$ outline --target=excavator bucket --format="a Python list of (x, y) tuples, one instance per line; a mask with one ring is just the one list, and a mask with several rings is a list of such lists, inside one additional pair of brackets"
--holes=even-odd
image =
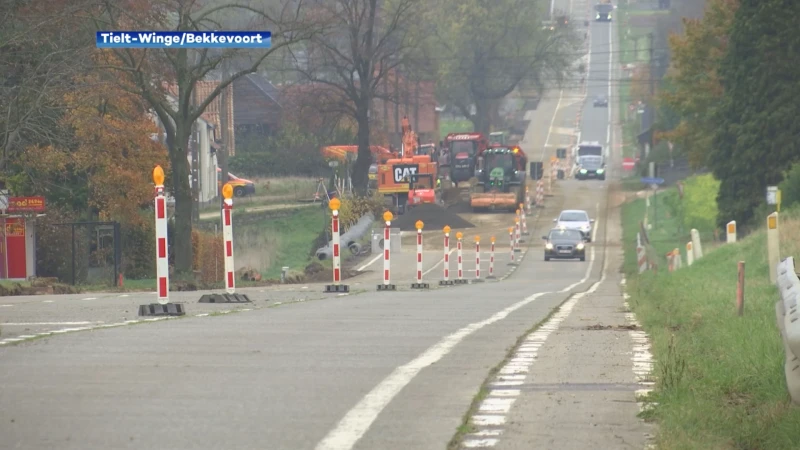
[(470, 197), (470, 204), (472, 208), (500, 208), (504, 209), (508, 208), (512, 208), (517, 205), (517, 195), (514, 193), (495, 193), (491, 192), (489, 193), (473, 193)]

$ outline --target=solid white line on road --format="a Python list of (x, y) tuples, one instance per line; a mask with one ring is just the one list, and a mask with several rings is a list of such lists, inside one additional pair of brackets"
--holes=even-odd
[[(423, 276), (428, 274), (434, 270), (438, 267), (443, 264), (444, 260), (444, 258), (442, 258), (438, 260), (438, 261), (435, 265), (423, 272)], [(448, 255), (452, 255), (456, 250), (455, 248), (449, 251)], [(450, 261), (452, 264), (452, 259)]]
[(7, 323), (0, 323), (0, 326), (50, 326), (73, 325), (81, 325), (100, 324), (104, 322), (102, 322), (76, 321), (78, 322), (45, 322)]
[(54, 301), (52, 300), (45, 300), (41, 303), (54, 303)]
[(4, 305), (0, 305), (0, 307), (11, 307), (14, 305), (10, 304), (2, 304)]
[(98, 298), (92, 297), (86, 297), (88, 298), (84, 298), (81, 300), (87, 301), (91, 300), (95, 300)]
[(545, 160), (545, 152), (549, 146), (549, 142), (551, 134), (554, 128), (554, 123), (560, 107), (561, 103), (563, 99), (563, 95), (564, 89), (560, 89), (558, 101), (550, 124), (548, 130), (546, 137), (545, 144), (544, 144), (540, 160), (543, 161)]
[(378, 254), (372, 259), (360, 267), (355, 270), (359, 271), (359, 272), (364, 270), (379, 260), (383, 256), (382, 254)]

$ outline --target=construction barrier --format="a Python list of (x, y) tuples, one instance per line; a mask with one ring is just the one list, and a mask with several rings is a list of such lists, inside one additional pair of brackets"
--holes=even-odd
[(331, 211), (332, 220), (331, 224), (332, 236), (332, 256), (333, 278), (333, 285), (325, 285), (325, 292), (331, 293), (334, 292), (349, 292), (349, 286), (341, 284), (341, 242), (340, 227), (339, 210), (341, 206), (341, 202), (338, 198), (334, 198), (329, 201), (329, 207)]
[(166, 201), (164, 183), (165, 176), (161, 166), (156, 166), (153, 173), (153, 177), (155, 184), (155, 227), (157, 247), (157, 300), (159, 304), (164, 305), (169, 303), (169, 277), (167, 224), (168, 222), (166, 212)]
[(694, 256), (693, 245), (691, 241), (686, 244), (687, 262), (687, 266), (691, 266), (693, 264), (694, 260)]
[(384, 254), (384, 267), (383, 284), (377, 286), (378, 291), (392, 291), (396, 290), (396, 285), (391, 284), (390, 269), (390, 251), (391, 247), (390, 238), (390, 228), (393, 217), (392, 212), (387, 211), (382, 215), (385, 222), (384, 233), (384, 244), (383, 248)]
[(448, 225), (443, 228), (444, 236), (444, 242), (443, 265), (443, 278), (440, 282), (440, 285), (454, 285), (453, 281), (449, 279), (449, 271), (450, 263), (449, 256), (450, 252), (449, 245), (449, 236), (451, 229)]
[(639, 244), (636, 249), (638, 266), (638, 271), (640, 274), (646, 272), (649, 268), (646, 249), (643, 245)]
[(235, 290), (235, 270), (233, 250), (232, 212), (233, 206), (232, 198), (233, 194), (233, 187), (226, 183), (222, 189), (223, 199), (223, 231), (224, 247), (225, 251), (224, 258), (225, 282), (226, 290), (227, 294), (234, 294)]
[(509, 265), (516, 265), (515, 256), (515, 251), (514, 229), (513, 227), (509, 227), (508, 232), (509, 232), (510, 244), (510, 260)]
[(430, 284), (422, 282), (423, 272), (423, 240), (422, 231), (425, 224), (421, 221), (417, 221), (415, 224), (417, 231), (417, 250), (416, 273), (416, 282), (411, 285), (411, 289), (428, 289)]
[(537, 181), (536, 194), (535, 203), (538, 208), (543, 208), (544, 206), (544, 183), (541, 179)]
[(513, 248), (513, 252), (521, 252), (520, 244), (521, 238), (520, 219), (519, 215), (520, 211), (516, 210), (517, 216), (515, 219), (515, 238)]
[(487, 279), (493, 279), (495, 278), (494, 273), (494, 262), (495, 242), (496, 239), (493, 235), (490, 240), (491, 244), (490, 246), (489, 267), (489, 273), (487, 277)]
[(526, 212), (521, 203), (520, 205), (520, 212), (522, 227), (522, 235), (528, 237), (529, 233), (527, 229), (527, 225)]
[(457, 275), (456, 284), (466, 284), (469, 282), (463, 278), (463, 255), (462, 244), (463, 232), (456, 232), (457, 244)]
[(183, 316), (185, 312), (182, 304), (173, 304), (169, 302), (169, 274), (168, 251), (168, 239), (165, 186), (164, 188), (165, 175), (162, 166), (158, 165), (153, 169), (152, 176), (155, 187), (154, 195), (156, 248), (157, 304), (139, 305), (139, 316)]
[(477, 282), (481, 282), (480, 271), (481, 262), (480, 255), (480, 236), (476, 236), (475, 238), (476, 252), (476, 266), (475, 273), (476, 271), (475, 281)]
[(531, 200), (529, 188), (530, 187), (526, 186), (525, 199), (525, 209), (528, 214), (530, 213), (531, 205)]

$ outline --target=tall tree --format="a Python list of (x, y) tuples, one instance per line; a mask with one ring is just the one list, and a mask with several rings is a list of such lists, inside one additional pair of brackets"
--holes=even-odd
[(437, 91), (440, 97), (460, 110), (463, 115), (473, 122), (476, 131), (486, 133), (490, 131), (492, 105), (512, 92), (524, 78), (531, 81), (542, 90), (551, 85), (561, 82), (577, 58), (578, 36), (572, 25), (542, 26), (546, 16), (540, 3), (527, 0), (500, 0), (493, 2), (484, 2), (477, 0), (443, 0), (436, 3), (428, 21), (436, 36), (434, 53), (438, 68), (438, 81)]
[(84, 22), (84, 13), (93, 0), (7, 0), (0, 3), (0, 171), (7, 171), (18, 155), (27, 147), (33, 145), (46, 145), (58, 140), (58, 122), (63, 112), (63, 95), (71, 88), (72, 78), (87, 67), (91, 47), (81, 35), (74, 32)]
[[(180, 275), (188, 275), (192, 267), (192, 251), (191, 238), (193, 201), (189, 183), (189, 168), (187, 153), (193, 125), (208, 106), (228, 86), (238, 78), (256, 72), (263, 61), (274, 52), (290, 43), (305, 39), (314, 34), (313, 22), (302, 20), (303, 0), (284, 2), (280, 5), (251, 6), (250, 2), (225, 1), (209, 2), (198, 0), (101, 0), (102, 9), (95, 18), (97, 28), (106, 30), (151, 29), (186, 31), (206, 31), (229, 29), (230, 17), (239, 19), (239, 29), (262, 30), (266, 29), (272, 31), (272, 47), (264, 50), (225, 50), (174, 48), (166, 49), (114, 49), (106, 53), (114, 57), (103, 66), (148, 103), (164, 127), (171, 165), (172, 180), (176, 202), (175, 217), (175, 270)], [(206, 98), (193, 102), (195, 88), (198, 82), (210, 78), (220, 81)], [(236, 68), (226, 75), (219, 74), (224, 61), (229, 61)]]
[(90, 212), (90, 219), (114, 220), (133, 225), (140, 225), (144, 217), (138, 213), (152, 203), (151, 169), (157, 164), (168, 167), (167, 152), (163, 145), (151, 137), (159, 131), (148, 112), (149, 106), (139, 97), (124, 91), (117, 84), (99, 79), (96, 72), (74, 78), (74, 89), (65, 95), (63, 100), (66, 111), (59, 124), (63, 138), (60, 142), (45, 146), (35, 146), (25, 150), (21, 161), (32, 189), (51, 198), (68, 198), (73, 209)]
[(719, 72), (719, 68), (726, 51), (735, 13), (739, 4), (739, 0), (708, 0), (705, 15), (699, 19), (684, 19), (684, 35), (672, 34), (669, 39), (672, 60), (672, 64), (666, 80), (669, 87), (659, 93), (660, 100), (679, 116), (680, 122), (676, 128), (665, 134), (665, 137), (679, 144), (686, 152), (692, 164), (696, 167), (703, 167), (707, 165), (712, 143), (713, 131), (716, 125), (713, 113), (720, 103), (723, 92)]
[(714, 119), (717, 124), (708, 163), (721, 183), (717, 200), (719, 208), (718, 222), (721, 226), (732, 219), (744, 224), (751, 223), (756, 209), (764, 200), (766, 186), (778, 184), (792, 164), (800, 159), (800, 123), (797, 119), (800, 115), (800, 84), (796, 83), (797, 69), (800, 65), (800, 29), (795, 25), (800, 13), (800, 3), (792, 0), (741, 0), (733, 22), (728, 49), (722, 61), (720, 72), (723, 90), (722, 102), (715, 112)]
[(411, 31), (426, 4), (420, 0), (329, 0), (316, 4), (310, 14), (326, 24), (325, 32), (314, 37), (304, 49), (294, 52), (295, 59), (294, 68), (304, 81), (318, 83), (327, 99), (326, 104), (332, 106), (354, 118), (357, 124), (358, 155), (353, 170), (353, 186), (360, 195), (367, 192), (368, 172), (372, 157), (370, 150), (370, 109), (375, 98), (385, 97), (381, 85), (383, 80), (392, 73), (396, 74), (398, 68), (409, 63), (409, 58), (423, 37)]

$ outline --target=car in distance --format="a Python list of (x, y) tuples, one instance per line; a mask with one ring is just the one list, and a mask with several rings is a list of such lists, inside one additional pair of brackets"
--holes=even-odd
[(594, 219), (590, 219), (587, 212), (583, 210), (565, 210), (560, 213), (559, 217), (553, 220), (556, 224), (556, 228), (561, 228), (577, 230), (582, 234), (583, 238), (587, 242), (591, 242), (592, 226)]
[(545, 240), (544, 261), (548, 261), (552, 258), (559, 259), (578, 259), (585, 262), (585, 246), (582, 234), (579, 230), (569, 229), (563, 227), (552, 229), (549, 234), (541, 237)]
[(596, 96), (593, 102), (593, 106), (596, 107), (608, 107), (608, 99), (604, 96)]
[(605, 180), (606, 177), (605, 172), (605, 164), (602, 157), (594, 156), (584, 156), (579, 159), (577, 171), (575, 175), (576, 179), (581, 180), (586, 180), (592, 178), (600, 180)]

